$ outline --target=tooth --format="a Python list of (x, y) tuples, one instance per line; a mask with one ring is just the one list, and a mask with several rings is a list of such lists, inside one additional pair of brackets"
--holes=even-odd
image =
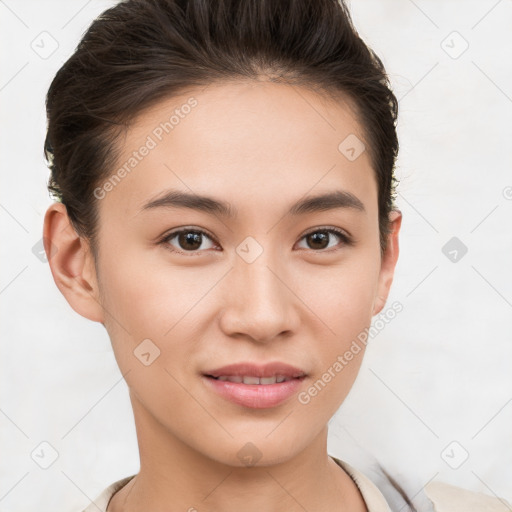
[(252, 376), (220, 376), (215, 379), (222, 381), (227, 381), (237, 383), (242, 383), (252, 385), (270, 385), (287, 381), (292, 380), (291, 378), (280, 375), (276, 376), (259, 378)]
[(258, 377), (248, 376), (244, 376), (243, 379), (243, 383), (246, 384), (260, 384), (260, 380)]

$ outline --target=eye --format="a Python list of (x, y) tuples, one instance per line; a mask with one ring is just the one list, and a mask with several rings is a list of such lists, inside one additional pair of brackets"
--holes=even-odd
[[(174, 252), (182, 252), (180, 253), (189, 252), (200, 252), (199, 249), (207, 249), (210, 247), (204, 247), (203, 243), (205, 238), (212, 241), (212, 238), (205, 232), (201, 230), (189, 229), (184, 229), (177, 231), (175, 231), (164, 237), (159, 243), (164, 244), (166, 248)], [(177, 247), (171, 243), (176, 238)]]
[[(199, 253), (203, 250), (214, 248), (213, 239), (209, 234), (202, 230), (188, 228), (175, 231), (165, 236), (159, 243), (164, 245), (170, 251), (184, 254), (187, 253)], [(313, 249), (316, 253), (340, 244), (330, 244), (333, 234), (342, 242), (341, 245), (349, 246), (353, 245), (353, 241), (347, 234), (340, 230), (335, 228), (318, 228), (305, 234), (300, 240), (305, 240), (309, 247), (305, 248)], [(210, 241), (210, 248), (207, 243), (205, 248), (204, 246), (205, 239)], [(177, 247), (173, 242), (177, 243)]]
[(308, 248), (316, 249), (316, 252), (336, 246), (338, 244), (329, 245), (330, 239), (332, 239), (332, 234), (342, 241), (342, 245), (353, 245), (352, 239), (342, 231), (334, 228), (317, 229), (306, 234), (300, 240), (306, 239), (306, 243), (310, 246)]

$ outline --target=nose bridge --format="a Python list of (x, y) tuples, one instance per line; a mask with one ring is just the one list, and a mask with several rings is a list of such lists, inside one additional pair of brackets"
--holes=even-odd
[(245, 257), (243, 251), (241, 257), (238, 253), (234, 259), (234, 267), (229, 274), (227, 286), (228, 306), (224, 319), (224, 328), (228, 331), (248, 334), (253, 338), (262, 341), (276, 336), (281, 332), (294, 328), (292, 322), (294, 317), (293, 308), (293, 294), (285, 287), (286, 279), (282, 270), (284, 266), (278, 263), (278, 258), (269, 250), (264, 250), (253, 260)]
[(276, 310), (282, 307), (283, 301), (290, 299), (285, 292), (283, 282), (276, 276), (282, 271), (279, 264), (270, 249), (265, 249), (253, 262), (248, 262), (243, 258), (238, 258), (235, 264), (235, 272), (234, 277), (239, 280), (243, 295), (247, 305), (252, 308), (263, 309), (267, 308)]

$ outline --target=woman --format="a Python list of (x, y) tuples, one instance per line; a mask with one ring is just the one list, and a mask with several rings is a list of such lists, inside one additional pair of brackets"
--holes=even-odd
[[(327, 453), (327, 424), (348, 395), (361, 365), (365, 343), (354, 344), (386, 305), (397, 259), (401, 213), (394, 205), (397, 103), (380, 60), (357, 35), (345, 6), (333, 0), (127, 0), (104, 12), (90, 27), (74, 53), (55, 76), (47, 95), (48, 130), (45, 148), (51, 171), (49, 189), (58, 200), (47, 209), (44, 225), (45, 248), (55, 282), (73, 309), (85, 318), (102, 323), (108, 332), (119, 367), (129, 387), (139, 445), (140, 471), (108, 486), (87, 509), (113, 512), (188, 510), (389, 511), (392, 505), (377, 486), (359, 470)], [(500, 501), (440, 484), (427, 488), (430, 504), (443, 512), (470, 496), (465, 510), (481, 510), (478, 500), (490, 500), (498, 508)], [(389, 482), (402, 498), (401, 510), (416, 510), (397, 482)]]

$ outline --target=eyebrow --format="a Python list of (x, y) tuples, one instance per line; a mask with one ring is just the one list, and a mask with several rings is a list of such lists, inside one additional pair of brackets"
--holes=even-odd
[[(152, 199), (142, 206), (141, 211), (145, 211), (160, 208), (187, 208), (196, 210), (215, 215), (219, 215), (228, 218), (233, 218), (237, 216), (237, 209), (228, 203), (208, 196), (199, 195), (182, 191), (172, 190), (168, 190), (164, 194)], [(347, 191), (337, 190), (334, 191), (304, 198), (293, 204), (287, 214), (294, 216), (340, 208), (344, 208), (356, 210), (362, 212), (366, 211), (364, 205), (355, 195)]]

